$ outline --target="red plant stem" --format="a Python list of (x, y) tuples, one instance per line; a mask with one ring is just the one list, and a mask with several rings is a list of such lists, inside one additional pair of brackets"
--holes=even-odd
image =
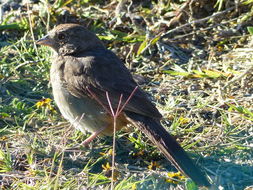
[(121, 94), (119, 100), (116, 112), (116, 117), (120, 114), (120, 110), (119, 112), (120, 109), (121, 111), (120, 106), (122, 102), (123, 94)]
[(116, 147), (115, 149), (116, 145), (116, 123), (117, 117), (113, 117), (113, 143), (112, 158), (112, 173), (111, 186), (111, 190), (115, 189), (114, 188), (114, 184), (113, 179), (114, 181), (115, 162), (115, 155)]
[(121, 94), (119, 100), (118, 105), (116, 111), (116, 113), (113, 109), (111, 101), (109, 95), (108, 91), (106, 91), (106, 96), (108, 104), (110, 109), (107, 108), (98, 98), (87, 86), (87, 89), (88, 91), (95, 100), (111, 115), (112, 115), (113, 119), (113, 145), (112, 162), (112, 173), (111, 186), (111, 190), (115, 189), (114, 188), (114, 181), (113, 183), (114, 178), (115, 160), (115, 153), (116, 135), (116, 126), (117, 118), (119, 115), (123, 110), (127, 104), (133, 96), (136, 91), (138, 87), (139, 86), (136, 86), (127, 99), (125, 103), (124, 103), (121, 108), (121, 105), (123, 97), (123, 94)]
[(133, 91), (132, 91), (130, 95), (126, 101), (121, 108), (119, 112), (120, 114), (124, 108), (130, 100), (136, 91), (138, 87), (139, 86), (136, 86)]
[(109, 96), (108, 91), (106, 91), (106, 95), (107, 101), (109, 105), (111, 112), (111, 114), (114, 118), (115, 116), (115, 114), (113, 109), (112, 106)]

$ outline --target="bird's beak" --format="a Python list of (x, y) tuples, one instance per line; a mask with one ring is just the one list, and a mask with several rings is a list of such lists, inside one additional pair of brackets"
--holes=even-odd
[(51, 36), (47, 35), (45, 36), (40, 39), (36, 41), (36, 44), (43, 45), (51, 47), (55, 46), (54, 45), (54, 40), (49, 37)]

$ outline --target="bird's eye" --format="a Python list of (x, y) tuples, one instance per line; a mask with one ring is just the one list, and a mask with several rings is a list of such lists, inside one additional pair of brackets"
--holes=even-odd
[(57, 37), (59, 40), (64, 40), (66, 38), (65, 34), (61, 33), (59, 33)]

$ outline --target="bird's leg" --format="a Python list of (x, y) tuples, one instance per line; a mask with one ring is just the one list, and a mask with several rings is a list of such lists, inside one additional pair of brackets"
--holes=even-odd
[(97, 131), (93, 133), (92, 134), (91, 136), (84, 140), (81, 144), (82, 146), (86, 146), (91, 142), (100, 134), (101, 134), (102, 130), (103, 132), (106, 127), (103, 127), (103, 128), (98, 131)]
[(101, 135), (101, 132), (107, 127), (104, 127), (99, 130), (99, 131), (92, 133), (92, 135), (85, 140), (80, 144), (77, 144), (70, 148), (63, 150), (66, 152), (82, 152), (82, 150), (80, 150), (81, 146), (88, 146), (88, 144), (94, 140), (100, 133)]

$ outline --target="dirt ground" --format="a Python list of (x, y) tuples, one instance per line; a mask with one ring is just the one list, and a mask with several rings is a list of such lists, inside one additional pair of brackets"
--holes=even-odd
[[(2, 0), (0, 6), (0, 173), (0, 189), (110, 189), (112, 137), (102, 137), (95, 140), (90, 146), (79, 151), (64, 151), (81, 142), (90, 135), (75, 130), (60, 114), (53, 100), (49, 80), (49, 71), (52, 53), (48, 48), (37, 46), (34, 42), (59, 23), (79, 23), (96, 33), (106, 46), (118, 55), (130, 70), (138, 84), (149, 93), (150, 97), (164, 117), (162, 123), (207, 174), (214, 189), (249, 190), (253, 189), (253, 78), (253, 5), (253, 1), (209, 0), (160, 1), (116, 0), (42, 1)], [(171, 172), (175, 175), (176, 171), (142, 133), (132, 127), (129, 127), (116, 134), (116, 164), (115, 189), (194, 189), (198, 188), (179, 176), (180, 182), (169, 180)]]

